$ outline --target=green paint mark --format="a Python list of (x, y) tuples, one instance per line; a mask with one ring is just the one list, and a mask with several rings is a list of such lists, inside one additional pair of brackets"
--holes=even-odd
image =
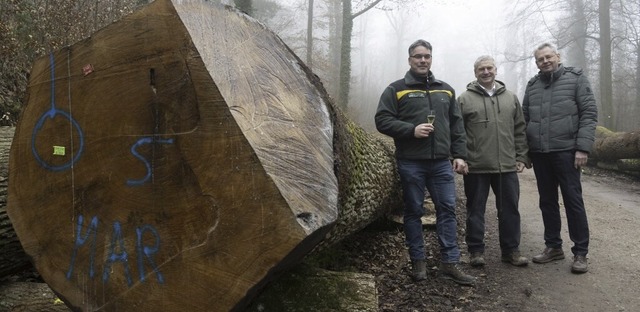
[(64, 156), (65, 154), (65, 147), (63, 146), (53, 146), (53, 155), (57, 155)]

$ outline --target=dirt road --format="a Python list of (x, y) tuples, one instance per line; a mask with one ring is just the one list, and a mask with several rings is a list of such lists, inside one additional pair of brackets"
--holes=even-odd
[[(583, 193), (589, 221), (591, 236), (588, 258), (589, 272), (581, 275), (571, 274), (570, 269), (572, 259), (571, 244), (563, 212), (563, 237), (566, 259), (546, 264), (531, 264), (526, 268), (519, 270), (503, 265), (499, 265), (499, 251), (494, 250), (487, 264), (495, 267), (496, 272), (487, 272), (485, 283), (494, 283), (499, 290), (507, 283), (513, 292), (495, 294), (498, 300), (505, 295), (512, 298), (502, 298), (504, 311), (511, 311), (511, 307), (523, 311), (640, 311), (640, 243), (640, 183), (633, 179), (601, 175), (587, 168), (583, 177)], [(527, 170), (520, 175), (521, 189), (520, 208), (522, 224), (521, 252), (530, 258), (544, 248), (542, 219), (538, 207), (538, 195), (533, 170)], [(497, 233), (493, 232), (488, 238), (492, 247), (497, 245)], [(496, 211), (488, 206), (486, 211)]]

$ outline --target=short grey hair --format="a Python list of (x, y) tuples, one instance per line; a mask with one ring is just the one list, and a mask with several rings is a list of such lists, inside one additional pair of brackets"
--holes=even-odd
[(546, 48), (550, 48), (555, 54), (558, 54), (558, 50), (557, 50), (556, 46), (549, 42), (545, 42), (541, 44), (533, 51), (533, 55), (535, 59), (535, 57), (537, 52)]
[(478, 57), (474, 63), (474, 71), (477, 70), (478, 67), (480, 63), (486, 61), (491, 61), (489, 62), (493, 63), (494, 67), (496, 67), (494, 58), (488, 55), (483, 55), (479, 57)]
[(429, 42), (422, 39), (418, 39), (420, 40), (417, 40), (410, 45), (408, 49), (409, 57), (412, 54), (413, 50), (419, 46), (422, 46), (426, 48), (431, 51), (432, 51), (432, 46)]

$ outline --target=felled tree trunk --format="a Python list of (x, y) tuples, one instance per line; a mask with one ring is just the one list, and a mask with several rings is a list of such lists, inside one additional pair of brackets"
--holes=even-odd
[(596, 139), (590, 157), (600, 160), (609, 161), (614, 161), (618, 159), (625, 159), (640, 158), (640, 131), (634, 131), (632, 132), (622, 132), (610, 133), (602, 132)]
[(68, 312), (69, 308), (59, 299), (55, 295), (45, 283), (35, 282), (17, 282), (13, 283), (4, 283), (0, 284), (0, 311), (21, 312), (32, 312), (36, 311), (57, 312)]
[(71, 309), (82, 311), (218, 311), (241, 310), (268, 283), (313, 250), (333, 243), (360, 229), (397, 204), (399, 196), (392, 153), (383, 143), (369, 136), (338, 112), (319, 82), (280, 39), (256, 21), (232, 9), (206, 3), (160, 0), (92, 35), (92, 37), (36, 61), (31, 72), (25, 108), (17, 127), (11, 152), (8, 212), (19, 239), (45, 281)]
[(619, 159), (616, 161), (617, 167), (618, 169), (622, 171), (627, 171), (640, 172), (640, 159)]
[(17, 272), (30, 266), (29, 260), (23, 249), (10, 221), (6, 208), (8, 185), (8, 163), (10, 147), (14, 133), (15, 127), (2, 126), (0, 129), (0, 278)]

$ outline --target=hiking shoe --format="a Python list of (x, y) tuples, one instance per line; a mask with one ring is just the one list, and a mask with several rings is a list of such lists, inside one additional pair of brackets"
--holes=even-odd
[(501, 262), (509, 263), (515, 266), (521, 267), (522, 266), (527, 266), (529, 262), (529, 261), (526, 257), (522, 256), (521, 256), (519, 251), (515, 251), (509, 254), (503, 254), (501, 258)]
[(571, 268), (571, 272), (574, 273), (578, 274), (585, 273), (588, 271), (588, 266), (586, 256), (576, 255), (575, 257), (574, 255), (574, 260), (572, 265)]
[(564, 252), (563, 252), (562, 248), (552, 248), (546, 247), (542, 253), (533, 257), (532, 260), (535, 263), (547, 263), (556, 260), (561, 260), (565, 258)]
[(427, 276), (426, 273), (426, 262), (423, 258), (422, 260), (412, 260), (412, 270), (411, 277), (415, 282), (425, 280)]
[(472, 252), (470, 256), (470, 260), (469, 263), (472, 267), (481, 267), (485, 265), (486, 263), (482, 252)]
[(472, 286), (476, 283), (476, 278), (472, 276), (465, 274), (459, 267), (457, 263), (441, 263), (439, 268), (438, 275), (439, 278), (448, 279), (453, 281), (461, 285), (468, 285)]

